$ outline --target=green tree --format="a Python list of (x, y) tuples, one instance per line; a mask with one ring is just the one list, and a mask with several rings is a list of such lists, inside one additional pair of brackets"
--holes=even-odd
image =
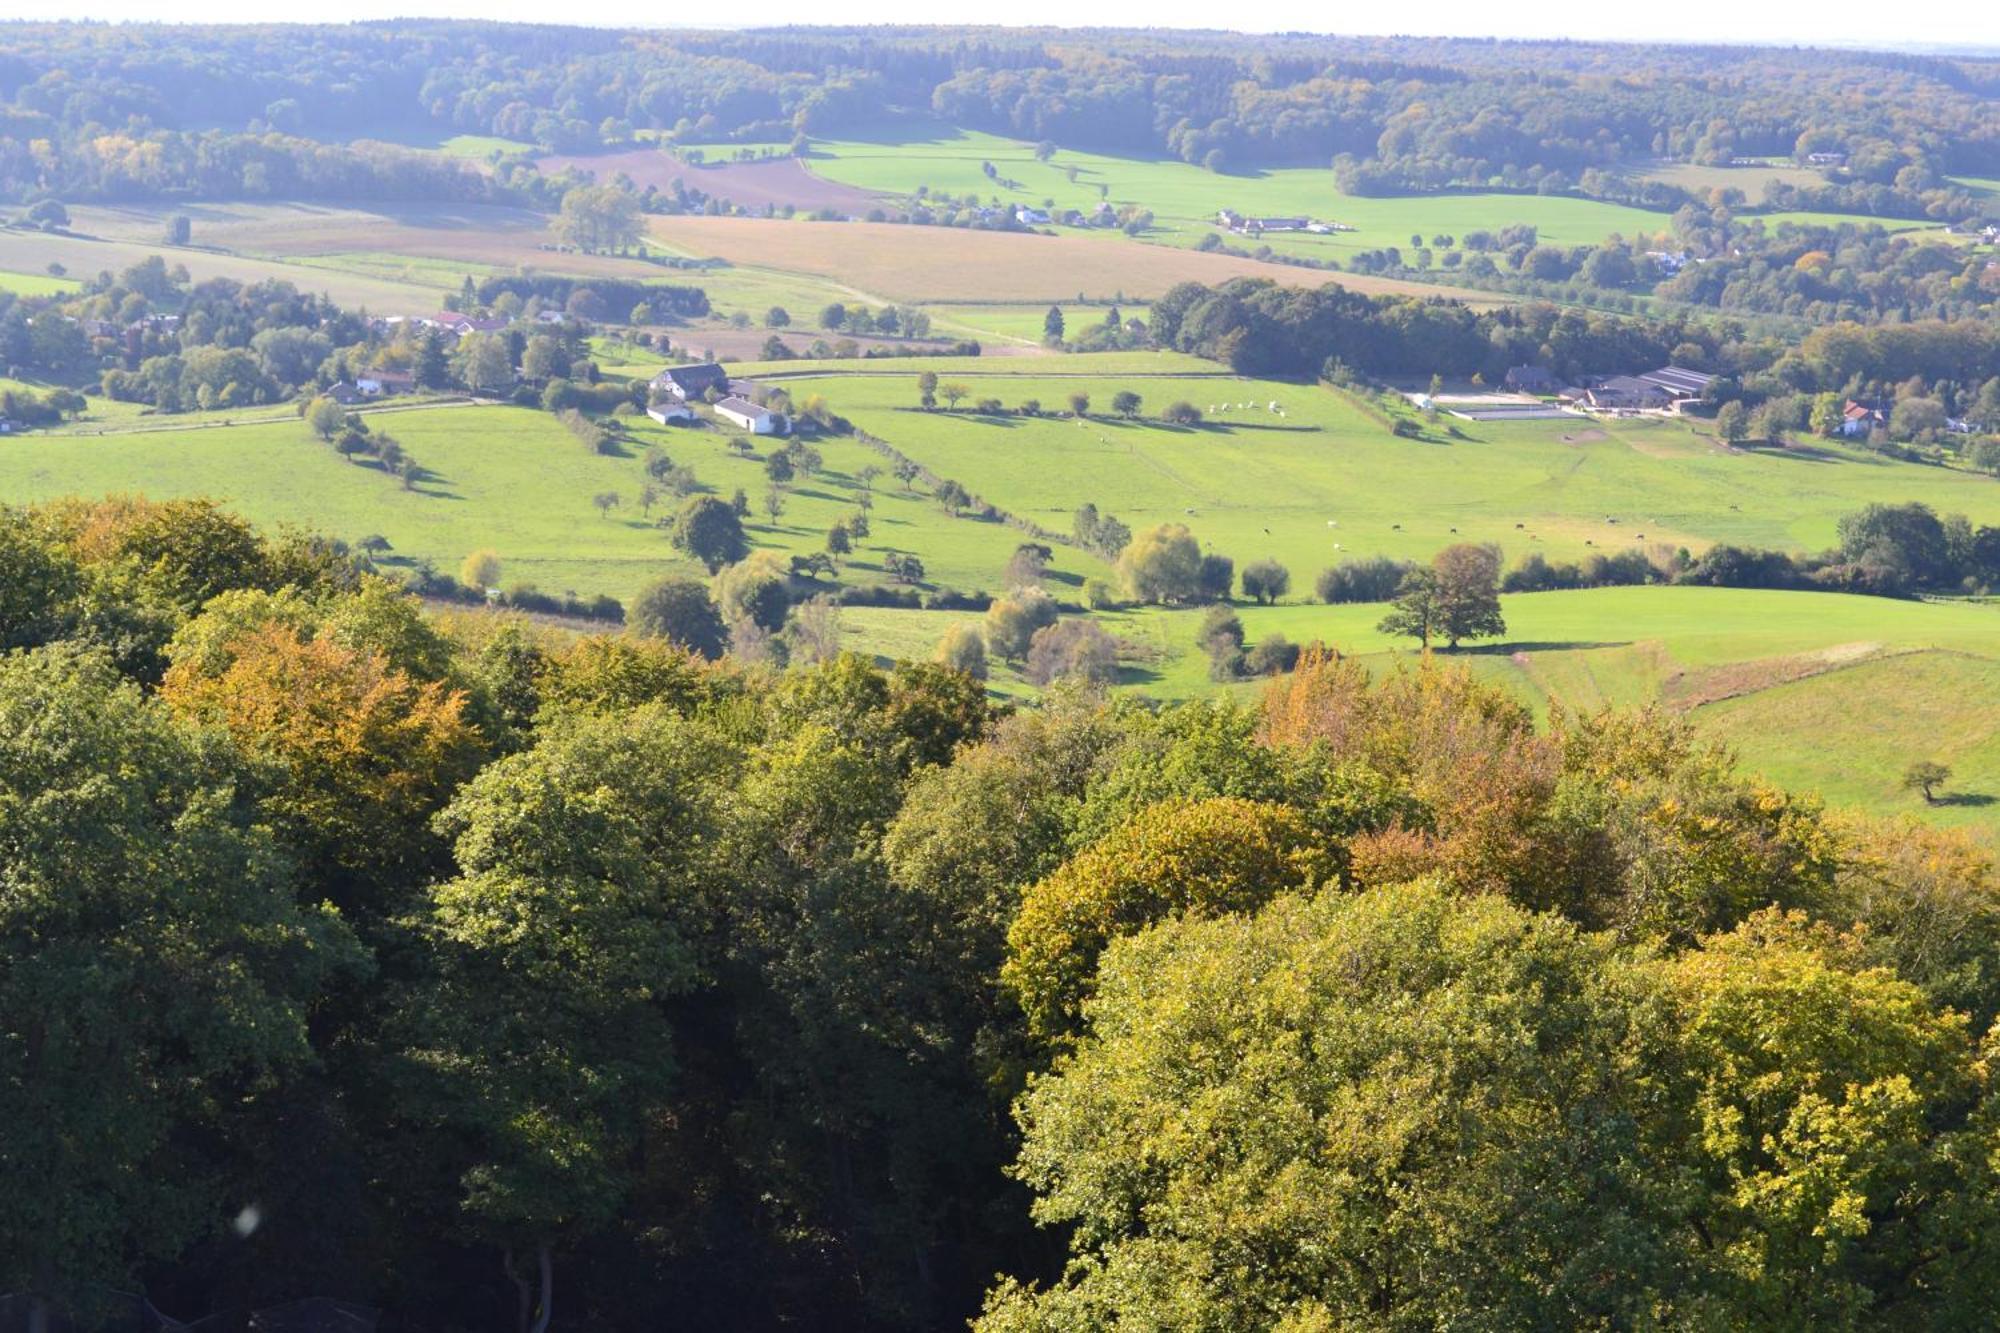
[(1423, 568), (1410, 571), (1402, 578), (1390, 611), (1377, 625), (1379, 633), (1417, 638), (1423, 649), (1428, 650), (1433, 637), (1441, 631), (1442, 619), (1437, 576), (1432, 569)]
[(1948, 781), (1951, 775), (1950, 768), (1935, 761), (1922, 760), (1912, 762), (1904, 772), (1901, 782), (1904, 789), (1919, 791), (1927, 804), (1936, 804), (1935, 789)]
[(588, 253), (624, 248), (637, 244), (644, 234), (638, 200), (627, 191), (609, 184), (577, 186), (567, 191), (561, 200), (554, 230), (560, 240)]
[(1268, 604), (1284, 596), (1289, 590), (1290, 578), (1289, 571), (1275, 560), (1264, 559), (1248, 563), (1241, 572), (1240, 578), (1243, 594), (1262, 604)]
[(1719, 408), (1716, 418), (1717, 435), (1731, 445), (1739, 445), (1749, 438), (1749, 413), (1741, 402), (1733, 400)]
[(305, 414), (306, 421), (311, 430), (323, 440), (330, 441), (345, 425), (346, 411), (342, 406), (330, 397), (320, 396), (313, 399), (307, 407)]
[(1142, 402), (1141, 394), (1128, 390), (1121, 390), (1114, 393), (1111, 402), (1112, 410), (1123, 418), (1130, 419), (1138, 415)]
[(1065, 335), (1065, 322), (1063, 314), (1059, 306), (1052, 305), (1047, 311), (1044, 321), (1044, 342), (1053, 346), (1061, 345)]
[(1162, 524), (1137, 534), (1122, 550), (1116, 564), (1127, 593), (1133, 600), (1158, 603), (1185, 602), (1200, 596), (1202, 555), (1197, 541), (1183, 524)]
[(1492, 637), (1507, 632), (1499, 600), (1500, 553), (1496, 546), (1462, 543), (1446, 548), (1433, 560), (1440, 631), (1454, 649), (1462, 639)]
[(338, 916), (309, 902), (252, 805), (239, 799), (227, 749), (182, 730), (99, 660), (55, 649), (0, 658), (0, 880), (0, 1076), (0, 1154), (8, 1184), (0, 1193), (0, 1285), (59, 1302), (90, 1283), (135, 1283), (140, 1265), (179, 1258), (187, 1245), (213, 1238), (258, 1185), (250, 1174), (253, 1145), (290, 1079), (311, 1064), (307, 1019), (337, 973), (362, 971), (360, 950)]
[(670, 537), (675, 546), (691, 557), (702, 562), (711, 574), (744, 558), (749, 548), (740, 519), (731, 505), (713, 496), (695, 496), (686, 501), (669, 522)]
[(706, 658), (720, 658), (727, 645), (727, 632), (719, 612), (706, 587), (692, 579), (668, 577), (654, 581), (642, 589), (628, 609), (628, 624), (637, 634), (666, 639)]
[(754, 553), (748, 558), (727, 567), (715, 579), (715, 596), (726, 622), (732, 626), (747, 621), (767, 633), (775, 634), (783, 627), (792, 599), (789, 571), (785, 562), (775, 551), (764, 550)]
[(420, 1105), (459, 1172), (463, 1225), (504, 1251), (520, 1285), (519, 1327), (546, 1330), (553, 1307), (555, 1254), (608, 1226), (637, 1177), (628, 1164), (652, 1126), (671, 1110), (676, 1045), (668, 1003), (697, 984), (701, 964), (693, 940), (706, 933), (730, 750), (694, 724), (657, 705), (613, 717), (568, 717), (551, 728), (530, 751), (495, 762), (464, 789), (439, 819), (454, 844), (459, 875), (431, 890), (423, 923), (438, 960), (439, 984), (407, 1013), (409, 1058), (436, 1081)]

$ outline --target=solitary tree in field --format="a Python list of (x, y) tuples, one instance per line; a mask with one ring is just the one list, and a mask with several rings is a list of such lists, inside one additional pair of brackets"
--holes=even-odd
[(601, 517), (608, 517), (611, 510), (619, 505), (621, 497), (614, 491), (606, 491), (594, 494), (592, 502), (599, 512)]
[(1065, 320), (1060, 307), (1052, 305), (1046, 313), (1044, 323), (1044, 341), (1051, 345), (1058, 345), (1063, 342), (1065, 335)]
[(336, 432), (340, 430), (345, 421), (345, 410), (330, 397), (321, 396), (314, 399), (307, 409), (306, 420), (310, 428), (324, 440), (331, 440)]
[(1129, 419), (1135, 417), (1139, 411), (1143, 399), (1138, 393), (1128, 390), (1120, 390), (1112, 397), (1112, 408), (1119, 416)]
[(1090, 398), (1087, 393), (1078, 391), (1070, 394), (1068, 398), (1068, 403), (1073, 414), (1079, 418), (1087, 416), (1090, 408)]
[(747, 554), (748, 546), (739, 518), (730, 505), (713, 496), (697, 496), (688, 500), (667, 524), (674, 545), (692, 557), (701, 561), (712, 574), (725, 565), (741, 560)]
[(918, 376), (918, 386), (920, 394), (920, 405), (926, 409), (934, 408), (938, 386), (938, 378), (935, 372), (925, 371)]
[(497, 554), (490, 550), (481, 550), (467, 556), (460, 569), (459, 581), (466, 586), (482, 590), (495, 586), (500, 576), (501, 563)]
[(1053, 140), (1044, 139), (1037, 143), (1034, 152), (1038, 161), (1046, 162), (1051, 159), (1057, 150), (1057, 146)]
[(965, 385), (953, 382), (940, 385), (937, 392), (945, 399), (948, 408), (955, 409), (957, 405), (970, 392)]
[(1947, 766), (1933, 761), (1914, 761), (1906, 770), (1901, 785), (1907, 790), (1918, 790), (1927, 804), (1936, 804), (1935, 789), (1948, 781), (1952, 772)]

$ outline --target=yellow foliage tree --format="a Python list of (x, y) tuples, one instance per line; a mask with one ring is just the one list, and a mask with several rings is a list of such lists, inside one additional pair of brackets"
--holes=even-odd
[(1277, 895), (1331, 879), (1337, 873), (1333, 850), (1320, 845), (1300, 814), (1287, 806), (1230, 798), (1167, 801), (1150, 806), (1028, 890), (1009, 932), (1002, 982), (1017, 996), (1033, 1034), (1048, 1040), (1076, 1030), (1084, 1000), (1093, 991), (1097, 959), (1110, 940), (1174, 915), (1210, 916), (1253, 910)]
[(317, 872), (375, 882), (421, 874), (440, 851), (428, 822), (482, 758), (480, 740), (465, 715), (465, 696), (437, 682), (422, 682), (391, 666), (380, 653), (349, 648), (325, 638), (304, 639), (294, 627), (274, 620), (234, 641), (220, 670), (206, 675), (195, 658), (174, 664), (163, 682), (161, 695), (178, 714), (225, 729), (246, 752), (270, 766), (276, 779), (264, 802)]

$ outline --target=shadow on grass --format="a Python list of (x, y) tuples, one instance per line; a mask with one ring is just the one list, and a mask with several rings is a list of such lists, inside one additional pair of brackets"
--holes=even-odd
[(1480, 655), (1512, 655), (1516, 653), (1592, 650), (1620, 648), (1630, 646), (1632, 641), (1507, 641), (1498, 643), (1462, 645), (1455, 649), (1434, 647), (1435, 652), (1447, 656)]
[(1984, 808), (1996, 804), (1996, 797), (1984, 793), (1963, 792), (1940, 795), (1931, 801), (1932, 805), (1940, 807)]
[(1823, 464), (1837, 464), (1854, 460), (1816, 447), (1808, 446), (1791, 448), (1746, 442), (1735, 447), (1739, 452), (1763, 457)]

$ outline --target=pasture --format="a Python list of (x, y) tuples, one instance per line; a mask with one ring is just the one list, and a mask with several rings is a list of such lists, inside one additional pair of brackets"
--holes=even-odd
[[(1508, 635), (1443, 657), (1506, 689), (1544, 715), (1557, 703), (1570, 710), (1661, 705), (1689, 716), (1704, 734), (1737, 749), (1745, 769), (1792, 789), (1821, 792), (1830, 803), (1992, 830), (2000, 792), (2000, 606), (1974, 603), (1923, 603), (1818, 593), (1645, 586), (1505, 596)], [(1216, 686), (1194, 641), (1202, 611), (1144, 608), (1099, 615), (1099, 621), (1125, 644), (1119, 687), (1166, 700), (1225, 691), (1253, 698), (1262, 681)], [(1379, 633), (1382, 604), (1238, 606), (1250, 642), (1276, 632), (1297, 643), (1324, 642), (1380, 671), (1413, 658), (1415, 644)], [(928, 655), (948, 627), (976, 616), (862, 608), (843, 613), (843, 632), (852, 647), (888, 658)], [(1914, 759), (1936, 759), (1955, 771), (1944, 801), (1932, 807), (1900, 788), (1901, 772)], [(991, 686), (1005, 696), (1033, 695), (1018, 671), (996, 662)]]
[(81, 285), (76, 279), (44, 273), (17, 272), (0, 270), (0, 290), (19, 296), (36, 297), (62, 295), (76, 291)]
[[(1874, 500), (1920, 500), (1980, 522), (2000, 523), (2000, 482), (1830, 446), (1810, 454), (1722, 448), (1686, 422), (1655, 418), (1601, 422), (1579, 419), (1454, 424), (1464, 438), (1398, 439), (1363, 404), (1327, 387), (1184, 373), (1186, 362), (1075, 356), (994, 363), (932, 362), (943, 383), (962, 382), (968, 392), (958, 412), (917, 411), (916, 367), (786, 379), (794, 395), (821, 392), (835, 409), (937, 472), (1045, 527), (1067, 531), (1072, 511), (1087, 500), (1138, 528), (1162, 522), (1185, 522), (1201, 540), (1242, 563), (1268, 555), (1291, 568), (1296, 595), (1320, 570), (1344, 558), (1377, 554), (1420, 560), (1457, 541), (1495, 542), (1510, 562), (1532, 550), (1563, 559), (1636, 545), (1701, 548), (1715, 542), (1816, 550), (1833, 542), (1837, 518)], [(1091, 396), (1090, 417), (1023, 417), (1011, 411), (1032, 398), (1048, 413), (1064, 412), (1075, 391)], [(1176, 399), (1191, 402), (1209, 418), (1199, 427), (1171, 427), (1152, 418)], [(1140, 419), (1113, 417), (1110, 398), (1121, 389), (1141, 394)], [(997, 397), (1009, 413), (985, 416), (966, 409), (982, 397)]]
[[(1538, 227), (1543, 240), (1566, 245), (1594, 243), (1614, 233), (1633, 234), (1665, 229), (1668, 215), (1580, 198), (1499, 192), (1461, 192), (1385, 197), (1348, 196), (1339, 192), (1330, 168), (1305, 166), (1216, 173), (1172, 158), (1129, 158), (1060, 149), (1047, 162), (1037, 161), (1032, 144), (977, 132), (936, 126), (878, 140), (815, 140), (810, 166), (820, 177), (904, 198), (927, 186), (931, 192), (1091, 212), (1100, 200), (1152, 210), (1164, 237), (1190, 244), (1213, 226), (1218, 209), (1229, 208), (1247, 215), (1304, 215), (1353, 227), (1355, 231), (1296, 238), (1328, 256), (1393, 245), (1407, 248), (1411, 234), (1454, 234), (1527, 222)], [(992, 162), (1000, 179), (988, 178), (982, 167)]]
[[(631, 424), (634, 445), (615, 456), (590, 454), (549, 414), (520, 408), (460, 405), (369, 412), (370, 421), (400, 441), (428, 474), (413, 491), (368, 462), (346, 463), (285, 409), (278, 420), (240, 411), (229, 425), (180, 417), (128, 420), (106, 434), (50, 433), (0, 440), (0, 494), (17, 503), (69, 495), (135, 492), (160, 497), (207, 495), (229, 504), (258, 523), (306, 525), (350, 541), (375, 533), (389, 539), (398, 558), (429, 560), (450, 573), (471, 550), (493, 548), (504, 559), (506, 583), (529, 582), (548, 592), (608, 593), (624, 599), (662, 572), (699, 573), (654, 525), (678, 502), (663, 499), (649, 514), (640, 510), (643, 450), (653, 444), (693, 471), (704, 490), (726, 499), (741, 487), (756, 510), (745, 525), (754, 546), (802, 555), (823, 550), (827, 528), (858, 511), (858, 470), (871, 464), (884, 472), (873, 488), (871, 533), (844, 564), (848, 583), (882, 581), (882, 558), (890, 549), (919, 555), (932, 583), (967, 588), (994, 585), (1021, 535), (1000, 524), (949, 516), (924, 493), (905, 490), (889, 475), (887, 460), (851, 439), (822, 440), (823, 471), (794, 483), (776, 520), (761, 511), (766, 482), (761, 455), (737, 456), (721, 430), (662, 427), (642, 418)], [(1079, 583), (1088, 559), (1064, 549), (1056, 563), (1059, 574)], [(603, 491), (621, 498), (607, 517), (591, 501)]]

